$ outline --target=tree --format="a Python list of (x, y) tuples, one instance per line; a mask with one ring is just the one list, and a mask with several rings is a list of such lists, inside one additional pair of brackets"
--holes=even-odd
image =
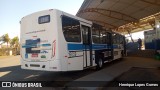
[(12, 38), (10, 43), (11, 47), (13, 47), (17, 48), (19, 45), (19, 39), (17, 35), (15, 38), (14, 36), (13, 40)]
[(13, 51), (14, 49), (16, 53), (14, 54), (19, 54), (20, 53), (19, 49), (20, 51), (19, 43), (19, 39), (17, 35), (16, 38), (15, 36), (12, 40), (11, 38), (10, 44), (11, 46), (10, 47), (14, 48)]
[(3, 36), (1, 36), (0, 39), (0, 45), (3, 44)]
[(2, 39), (4, 43), (7, 43), (7, 47), (8, 49), (8, 44), (10, 40), (8, 33), (4, 35), (3, 36), (2, 38), (4, 39)]

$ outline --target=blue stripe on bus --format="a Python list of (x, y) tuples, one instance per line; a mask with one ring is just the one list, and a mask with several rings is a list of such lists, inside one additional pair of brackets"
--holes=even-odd
[[(83, 44), (74, 44), (68, 43), (67, 47), (68, 45), (68, 50), (80, 50), (89, 49), (89, 48), (88, 44), (86, 48)], [(110, 49), (112, 47), (107, 45), (101, 44), (93, 44), (92, 47), (92, 49)], [(115, 49), (118, 48), (118, 45), (113, 45), (114, 50)]]
[(47, 46), (51, 46), (51, 44), (44, 44), (40, 45), (46, 47)]
[(83, 50), (84, 48), (82, 44), (70, 44), (69, 42), (68, 46), (68, 50)]
[(118, 48), (118, 45), (113, 45), (113, 48), (116, 49)]
[(46, 46), (51, 46), (51, 44), (43, 44), (39, 45), (35, 44), (30, 44), (32, 45), (23, 45), (22, 48), (31, 48), (39, 46), (48, 47)]
[(23, 45), (22, 48), (27, 48), (36, 47), (38, 45)]

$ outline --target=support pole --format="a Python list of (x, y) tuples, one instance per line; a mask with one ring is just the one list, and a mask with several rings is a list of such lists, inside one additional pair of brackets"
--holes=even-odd
[(126, 29), (128, 30), (127, 31), (129, 35), (130, 36), (133, 43), (134, 43), (134, 41), (131, 34), (131, 30)]

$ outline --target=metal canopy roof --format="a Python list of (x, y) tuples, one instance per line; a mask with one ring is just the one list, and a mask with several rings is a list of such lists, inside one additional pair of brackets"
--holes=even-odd
[(81, 7), (77, 13), (77, 17), (78, 16), (85, 19), (98, 23), (104, 26), (105, 27), (111, 28), (118, 31), (119, 27), (121, 27), (123, 25), (130, 23), (135, 23), (139, 22), (139, 20), (143, 18), (157, 13), (160, 14), (160, 0), (84, 0), (84, 1)]

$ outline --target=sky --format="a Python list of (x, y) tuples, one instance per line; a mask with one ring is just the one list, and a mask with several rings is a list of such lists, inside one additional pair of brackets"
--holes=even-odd
[(16, 36), (20, 36), (20, 26), (19, 21), (20, 23), (21, 18), (32, 13), (39, 11), (50, 9), (58, 9), (71, 14), (74, 15), (75, 15), (81, 6), (84, 0), (0, 0), (0, 32), (0, 36), (1, 36), (7, 33), (9, 34), (10, 38), (12, 38)]
[[(135, 41), (139, 39), (139, 38), (144, 39), (144, 31), (140, 31), (140, 32), (133, 33), (131, 34), (133, 39), (135, 40)], [(131, 40), (130, 35), (126, 34), (128, 35), (125, 35), (127, 39)]]

